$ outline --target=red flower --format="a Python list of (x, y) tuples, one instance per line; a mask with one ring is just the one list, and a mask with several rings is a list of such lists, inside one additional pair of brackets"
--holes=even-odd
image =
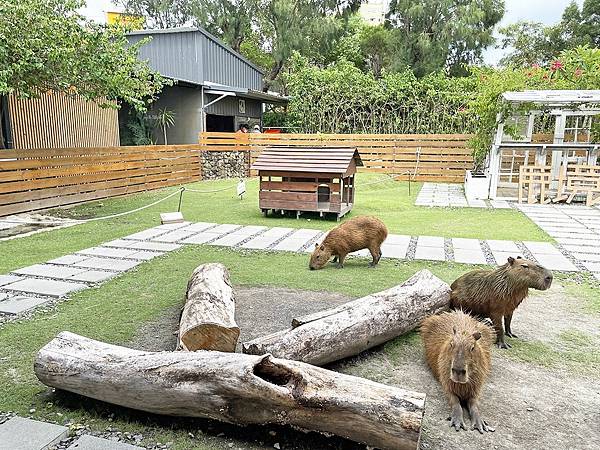
[(563, 63), (559, 60), (554, 60), (556, 61), (553, 61), (550, 67), (550, 70), (554, 72), (564, 68), (564, 67)]
[(536, 63), (532, 65), (532, 68), (535, 69), (539, 69), (540, 67), (540, 65)]

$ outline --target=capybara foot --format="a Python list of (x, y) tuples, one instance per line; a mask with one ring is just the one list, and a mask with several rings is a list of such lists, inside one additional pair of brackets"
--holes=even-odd
[(466, 427), (463, 419), (463, 415), (462, 408), (459, 406), (458, 408), (454, 408), (451, 416), (447, 419), (450, 420), (450, 428), (454, 427), (457, 432), (462, 428), (462, 429), (466, 430)]
[(472, 420), (473, 424), (472, 429), (479, 431), (481, 435), (485, 432), (494, 432), (495, 430), (493, 427), (489, 426), (489, 424), (478, 416)]
[(336, 265), (337, 270), (338, 269), (342, 269), (344, 267), (343, 264), (342, 264), (338, 262)]
[(371, 262), (370, 262), (368, 266), (371, 268), (375, 268), (377, 265), (377, 263)]
[(518, 336), (513, 333), (509, 331), (506, 331), (504, 334), (509, 337), (514, 338), (518, 338)]
[(503, 341), (501, 342), (497, 342), (496, 344), (499, 349), (507, 349), (512, 348), (511, 345)]

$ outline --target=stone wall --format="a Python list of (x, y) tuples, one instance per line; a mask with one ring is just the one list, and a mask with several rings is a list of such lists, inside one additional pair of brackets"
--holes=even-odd
[(245, 178), (248, 174), (249, 165), (248, 160), (248, 152), (232, 151), (228, 152), (201, 152), (202, 176), (203, 179), (236, 178)]

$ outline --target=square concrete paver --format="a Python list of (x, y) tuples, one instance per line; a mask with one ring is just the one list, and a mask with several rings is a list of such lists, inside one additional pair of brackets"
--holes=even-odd
[(102, 244), (102, 246), (105, 247), (126, 248), (130, 248), (131, 246), (137, 242), (137, 241), (130, 240), (124, 239), (119, 239), (111, 241)]
[(187, 228), (182, 229), (174, 230), (162, 235), (152, 238), (152, 241), (157, 242), (161, 242), (172, 243), (180, 241), (185, 239), (198, 233), (197, 231), (191, 230)]
[(586, 245), (569, 245), (563, 245), (563, 247), (568, 251), (572, 253), (593, 254), (600, 254), (600, 246)]
[(215, 233), (225, 234), (226, 233), (230, 233), (242, 227), (240, 225), (230, 224), (220, 224), (222, 225), (218, 225), (210, 230), (210, 232)]
[(26, 278), (22, 280), (3, 287), (3, 289), (8, 290), (48, 296), (53, 297), (61, 297), (72, 292), (87, 288), (85, 284), (70, 282), (29, 278)]
[(474, 264), (487, 264), (485, 256), (481, 248), (477, 249), (454, 248), (454, 260), (459, 263)]
[(11, 275), (0, 275), (0, 286), (3, 286), (8, 284), (13, 283), (22, 279), (22, 277)]
[(581, 261), (596, 262), (600, 262), (600, 254), (577, 253), (572, 253), (572, 255), (576, 258)]
[(113, 440), (104, 439), (88, 435), (83, 435), (70, 445), (67, 450), (144, 450), (144, 448), (125, 443), (112, 441)]
[(545, 242), (540, 242), (524, 241), (523, 243), (525, 246), (534, 256), (538, 254), (558, 255), (562, 255), (559, 249), (554, 246), (553, 244)]
[(194, 235), (181, 241), (181, 243), (188, 244), (204, 244), (220, 237), (225, 233), (212, 233), (212, 228), (211, 230)]
[(443, 237), (433, 236), (418, 236), (417, 246), (428, 247), (444, 247), (444, 241), (445, 241)]
[(445, 252), (443, 247), (433, 247), (423, 246), (417, 245), (415, 255), (415, 259), (428, 260), (434, 260), (445, 261)]
[(156, 237), (162, 234), (165, 234), (170, 231), (167, 229), (155, 227), (156, 228), (151, 228), (125, 237), (122, 239), (129, 240), (148, 240)]
[(127, 259), (132, 259), (136, 260), (145, 261), (150, 260), (156, 257), (163, 255), (164, 254), (160, 252), (150, 251), (140, 250), (128, 256), (127, 255)]
[(14, 417), (9, 420), (0, 426), (0, 450), (40, 450), (45, 449), (65, 438), (68, 436), (68, 428), (57, 425), (19, 417)]
[(38, 264), (16, 270), (12, 272), (20, 275), (27, 275), (52, 278), (66, 279), (76, 274), (84, 271), (85, 269), (78, 268), (70, 266), (66, 266), (46, 264)]
[(587, 268), (589, 271), (594, 272), (600, 272), (600, 262), (584, 262), (586, 261), (582, 262), (583, 266)]
[(96, 270), (85, 270), (81, 272), (74, 275), (69, 278), (70, 280), (83, 282), (94, 283), (98, 283), (113, 278), (119, 274), (115, 272), (102, 271)]
[(151, 251), (164, 252), (168, 252), (176, 250), (182, 247), (178, 244), (166, 243), (162, 243), (142, 241), (143, 242), (133, 242), (128, 248), (139, 250)]
[(82, 255), (68, 255), (61, 257), (50, 260), (48, 263), (63, 265), (70, 265), (84, 260), (88, 258), (87, 257)]
[(37, 297), (31, 297), (19, 295), (15, 296), (9, 296), (4, 300), (0, 302), (0, 313), (11, 315), (17, 315), (30, 310), (49, 301), (49, 298)]
[(387, 241), (383, 243), (381, 249), (383, 258), (387, 258), (402, 259), (406, 258), (406, 256), (409, 244), (409, 241), (405, 243), (395, 244), (387, 243)]
[(185, 221), (184, 222), (176, 223), (165, 224), (155, 227), (156, 229), (169, 230), (175, 230), (180, 228), (185, 227), (191, 224), (191, 222)]
[(135, 267), (141, 263), (141, 261), (131, 260), (126, 260), (90, 257), (74, 264), (74, 266), (92, 269), (110, 270), (111, 271), (121, 272), (129, 270)]
[(294, 230), (291, 228), (275, 227), (270, 229), (242, 245), (242, 248), (257, 249), (265, 249), (271, 246), (275, 242)]
[(94, 247), (86, 249), (77, 252), (77, 254), (92, 256), (97, 256), (115, 258), (124, 258), (136, 252), (134, 251), (136, 250), (120, 248), (100, 247)]
[(211, 243), (208, 245), (227, 246), (234, 246), (254, 235), (266, 229), (266, 227), (258, 226), (246, 226), (222, 237)]
[(217, 225), (216, 223), (196, 222), (197, 223), (193, 223), (186, 227), (186, 229), (192, 231), (197, 232), (201, 232), (209, 229), (216, 226)]
[(476, 251), (481, 251), (481, 247), (478, 239), (474, 239), (460, 238), (452, 238), (452, 243), (454, 250), (458, 249)]
[(497, 264), (500, 265), (507, 263), (508, 258), (511, 257), (515, 258), (521, 254), (515, 254), (514, 252), (510, 252), (496, 251), (492, 250), (492, 253)]
[(486, 240), (492, 252), (498, 251), (499, 252), (510, 252), (514, 253), (513, 257), (519, 256), (520, 253), (522, 253), (518, 246), (514, 242), (510, 241), (500, 240)]
[(411, 236), (405, 235), (401, 235), (389, 234), (383, 244), (386, 245), (406, 245), (410, 244)]
[(536, 254), (535, 257), (538, 263), (550, 270), (562, 271), (571, 272), (576, 272), (580, 270), (577, 267), (563, 255), (558, 255)]

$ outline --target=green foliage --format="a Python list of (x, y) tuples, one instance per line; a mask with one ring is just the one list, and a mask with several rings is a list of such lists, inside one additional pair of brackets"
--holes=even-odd
[(121, 145), (153, 145), (154, 143), (152, 137), (153, 129), (154, 127), (151, 119), (143, 111), (130, 110), (128, 114), (127, 119), (124, 125), (120, 127)]
[(471, 100), (476, 86), (472, 78), (450, 78), (441, 73), (435, 73), (419, 79), (409, 70), (396, 73), (383, 73), (381, 78), (377, 79), (370, 73), (365, 73), (346, 60), (323, 69), (310, 65), (304, 57), (296, 56), (293, 69), (287, 80), (289, 92), (292, 97), (289, 107), (288, 125), (297, 127), (304, 132), (341, 133), (459, 133), (475, 131), (476, 121), (464, 111)]
[(129, 47), (123, 27), (103, 26), (85, 20), (77, 11), (85, 2), (78, 0), (3, 0), (0, 4), (0, 94), (13, 93), (22, 97), (34, 97), (48, 90), (64, 92), (92, 100), (105, 99), (107, 105), (114, 105), (109, 101), (122, 100), (139, 109), (145, 109), (147, 100), (154, 98), (165, 82), (158, 74), (150, 70), (146, 63), (137, 59), (137, 50), (145, 41)]
[(163, 108), (158, 110), (156, 115), (154, 119), (155, 127), (161, 130), (163, 134), (163, 141), (165, 145), (168, 145), (167, 136), (167, 129), (174, 125), (175, 121), (175, 112), (166, 108)]
[(397, 37), (395, 56), (397, 67), (410, 67), (418, 77), (447, 68), (451, 74), (464, 74), (468, 65), (481, 61), (482, 50), (494, 42), (493, 28), (504, 16), (504, 0), (392, 0), (388, 17)]

